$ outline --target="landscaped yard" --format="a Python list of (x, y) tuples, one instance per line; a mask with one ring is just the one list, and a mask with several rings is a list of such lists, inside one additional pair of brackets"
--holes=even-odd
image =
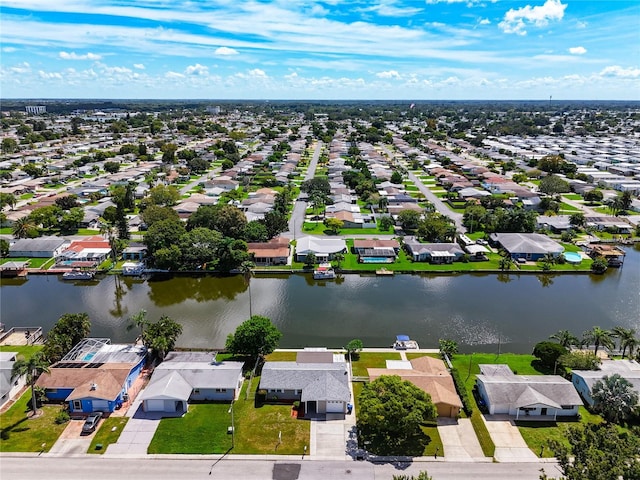
[(4, 258), (0, 260), (0, 265), (9, 262), (18, 262), (29, 261), (28, 268), (39, 268), (50, 260), (49, 258), (39, 258), (17, 257), (13, 257), (11, 258)]
[[(129, 418), (127, 417), (111, 417), (104, 419), (99, 429), (93, 439), (87, 453), (94, 454), (103, 454), (107, 449), (108, 445), (116, 443)], [(97, 448), (97, 445), (101, 445), (101, 448)]]
[[(248, 382), (243, 386), (243, 390), (238, 400), (233, 403), (233, 420), (235, 427), (235, 443), (233, 454), (302, 454), (305, 445), (309, 445), (310, 422), (292, 417), (292, 404), (274, 405), (256, 405), (255, 400), (256, 387), (259, 383), (259, 377), (253, 379), (249, 398), (245, 401), (245, 392)], [(232, 423), (229, 403), (203, 403), (201, 404), (190, 404), (188, 413), (181, 418), (167, 418), (162, 420), (149, 448), (149, 453), (225, 453), (232, 447), (232, 436), (226, 432)], [(278, 437), (281, 431), (282, 444), (278, 444)]]
[(401, 358), (399, 353), (395, 352), (361, 352), (357, 360), (352, 360), (352, 376), (368, 376), (367, 368), (386, 368), (386, 360), (400, 360)]
[(42, 415), (33, 419), (28, 418), (29, 409), (27, 405), (31, 398), (31, 390), (27, 389), (20, 399), (6, 412), (0, 415), (0, 452), (48, 452), (68, 424), (64, 423), (59, 425), (55, 423), (55, 418), (61, 410), (61, 405), (46, 405), (41, 407)]
[(17, 352), (19, 357), (24, 357), (25, 360), (27, 360), (37, 352), (43, 349), (43, 345), (35, 345), (25, 346), (27, 345), (20, 346), (4, 345), (0, 347), (0, 351), (5, 352)]

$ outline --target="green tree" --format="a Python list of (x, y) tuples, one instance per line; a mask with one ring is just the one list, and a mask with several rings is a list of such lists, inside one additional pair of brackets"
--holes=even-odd
[(591, 352), (575, 351), (561, 356), (558, 360), (559, 365), (566, 369), (581, 370), (597, 370), (601, 362), (599, 358)]
[(603, 193), (601, 190), (594, 189), (589, 191), (588, 191), (583, 194), (583, 197), (585, 201), (592, 204), (597, 202), (601, 202), (604, 198)]
[(149, 323), (147, 316), (147, 311), (142, 308), (139, 312), (133, 315), (129, 319), (129, 323), (126, 328), (128, 332), (134, 328), (138, 328), (140, 331), (140, 336), (144, 335), (144, 330)]
[(271, 212), (266, 212), (262, 221), (267, 229), (268, 237), (272, 238), (285, 231), (288, 230), (288, 223), (286, 215), (282, 213), (275, 211), (269, 211)]
[(323, 223), (332, 234), (338, 234), (341, 229), (342, 229), (344, 225), (343, 221), (337, 218), (331, 217), (324, 219)]
[(118, 172), (120, 168), (120, 163), (118, 162), (112, 161), (108, 161), (103, 164), (103, 166), (104, 170), (109, 173), (113, 174)]
[[(549, 442), (552, 449), (558, 461), (565, 480), (600, 480), (635, 479), (640, 478), (640, 436), (632, 434), (619, 433), (615, 425), (607, 424), (587, 424), (583, 426), (570, 426), (568, 434), (568, 446), (563, 442), (553, 440)], [(539, 478), (546, 480), (553, 480), (544, 473)]]
[(387, 231), (391, 228), (393, 227), (394, 223), (393, 218), (390, 216), (386, 215), (381, 217), (378, 220), (378, 226), (381, 231)]
[[(622, 351), (622, 356), (624, 359), (627, 349), (630, 345), (634, 345), (637, 343), (636, 338), (636, 333), (635, 329), (623, 328), (625, 327), (617, 326), (612, 329), (612, 335), (619, 339), (619, 347)], [(632, 354), (630, 351), (630, 357)]]
[(37, 412), (37, 403), (35, 383), (41, 373), (48, 373), (50, 364), (47, 360), (43, 352), (39, 350), (27, 360), (23, 359), (18, 359), (13, 365), (10, 378), (15, 379), (24, 375), (31, 389), (31, 399), (32, 415), (35, 416)]
[(418, 228), (421, 217), (421, 215), (419, 212), (412, 210), (402, 210), (398, 215), (398, 222), (401, 224), (403, 229), (408, 231), (412, 231)]
[(149, 205), (141, 214), (141, 218), (143, 222), (147, 225), (147, 228), (159, 221), (165, 220), (169, 220), (180, 221), (179, 215), (173, 208), (165, 206), (155, 205)]
[(7, 205), (11, 206), (12, 210), (15, 206), (17, 202), (16, 196), (10, 193), (0, 193), (0, 210), (1, 210)]
[(4, 239), (0, 239), (0, 257), (3, 258), (8, 256), (10, 245), (8, 241)]
[(222, 235), (219, 232), (205, 228), (197, 228), (182, 235), (178, 243), (178, 246), (182, 254), (181, 268), (187, 270), (193, 270), (208, 267), (215, 267), (217, 264), (218, 254), (218, 250), (223, 239)]
[(548, 339), (555, 340), (562, 346), (567, 349), (569, 349), (573, 346), (581, 345), (579, 339), (575, 336), (568, 330), (560, 330), (552, 335)]
[(592, 262), (591, 269), (592, 272), (597, 274), (601, 274), (605, 273), (608, 268), (608, 264), (607, 260), (603, 257), (598, 257)]
[(17, 219), (12, 226), (12, 233), (15, 238), (34, 238), (39, 236), (39, 232), (34, 222), (29, 215), (28, 216)]
[(584, 227), (584, 226), (586, 222), (584, 213), (580, 212), (577, 212), (570, 215), (570, 224), (575, 227)]
[(17, 151), (18, 149), (18, 143), (15, 139), (7, 137), (2, 139), (1, 148), (3, 154), (11, 154)]
[(154, 255), (156, 251), (162, 248), (168, 248), (172, 245), (176, 245), (181, 237), (186, 231), (183, 224), (180, 220), (172, 219), (154, 222), (149, 228), (144, 237), (144, 244), (148, 247), (150, 255)]
[(499, 267), (501, 271), (508, 271), (512, 268), (513, 264), (513, 261), (509, 255), (508, 254), (501, 257), (499, 261)]
[(584, 332), (583, 335), (584, 345), (594, 345), (594, 355), (598, 356), (597, 355), (599, 347), (604, 347), (609, 349), (613, 349), (615, 344), (614, 343), (612, 334), (610, 331), (603, 329), (598, 326), (594, 326), (592, 329)]
[(399, 171), (395, 170), (394, 170), (391, 176), (391, 180), (390, 178), (391, 183), (396, 184), (402, 184), (403, 182), (403, 177), (401, 173)]
[(348, 342), (345, 348), (346, 349), (350, 362), (352, 358), (358, 359), (360, 353), (364, 347), (362, 340), (358, 339), (353, 339)]
[(62, 231), (67, 232), (77, 231), (80, 225), (84, 218), (84, 209), (81, 207), (74, 207), (68, 211), (64, 211), (61, 215), (59, 220), (59, 224)]
[(605, 376), (600, 380), (596, 381), (593, 386), (591, 395), (594, 401), (594, 406), (596, 411), (601, 414), (606, 421), (614, 423), (621, 423), (629, 419), (634, 409), (638, 403), (639, 398), (638, 394), (634, 389), (633, 384), (618, 374), (614, 374), (609, 376)]
[(561, 356), (567, 354), (569, 350), (558, 343), (547, 341), (536, 343), (533, 350), (533, 355), (538, 358), (542, 366), (551, 369), (556, 367), (556, 363)]
[(313, 252), (309, 252), (305, 257), (304, 263), (305, 267), (312, 267), (317, 263), (317, 259), (315, 254)]
[(151, 188), (148, 193), (147, 204), (151, 205), (170, 206), (176, 205), (180, 198), (180, 191), (174, 186), (170, 186), (158, 185), (158, 186)]
[(376, 455), (403, 455), (420, 456), (423, 452), (428, 439), (421, 429), (421, 425), (436, 418), (437, 413), (429, 395), (411, 383), (403, 380), (398, 376), (388, 376), (384, 375), (369, 383), (365, 384), (358, 398), (359, 411), (357, 421), (359, 439), (364, 445), (368, 445), (367, 449)]
[(70, 210), (73, 208), (79, 207), (80, 205), (77, 200), (78, 199), (77, 195), (72, 194), (61, 196), (55, 199), (55, 204), (62, 210)]
[(237, 327), (234, 333), (229, 335), (226, 342), (226, 349), (230, 352), (236, 355), (246, 355), (255, 358), (270, 354), (276, 349), (281, 338), (282, 334), (268, 317), (254, 315)]
[(440, 354), (444, 356), (445, 354), (449, 359), (453, 359), (453, 357), (458, 351), (458, 345), (456, 341), (448, 339), (439, 339), (439, 346)]
[(539, 186), (539, 191), (549, 195), (561, 193), (566, 193), (570, 191), (570, 187), (568, 182), (559, 177), (555, 175), (548, 175), (541, 180)]
[(82, 340), (88, 336), (91, 330), (91, 322), (87, 313), (78, 313), (76, 314), (63, 314), (49, 332), (44, 343), (43, 353), (48, 360), (52, 363), (57, 362)]
[(183, 329), (182, 325), (178, 323), (166, 315), (162, 315), (158, 321), (154, 323), (148, 323), (142, 335), (142, 339), (143, 343), (147, 348), (152, 350), (157, 357), (162, 361), (168, 352), (174, 349), (176, 341), (182, 333)]
[(243, 235), (243, 239), (248, 242), (265, 242), (269, 239), (268, 234), (266, 227), (262, 221), (254, 220), (247, 223), (245, 227)]

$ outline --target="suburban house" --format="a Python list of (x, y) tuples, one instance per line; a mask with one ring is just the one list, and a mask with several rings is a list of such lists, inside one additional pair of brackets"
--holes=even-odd
[(297, 353), (296, 362), (266, 362), (263, 366), (259, 389), (266, 391), (265, 400), (270, 401), (300, 401), (306, 415), (313, 414), (328, 414), (333, 413), (344, 414), (347, 410), (347, 405), (351, 398), (347, 365), (343, 354), (335, 354), (325, 349), (306, 349)]
[(0, 352), (0, 408), (15, 397), (25, 384), (26, 380), (24, 375), (18, 378), (12, 377), (12, 370), (17, 358), (18, 352)]
[(413, 384), (431, 396), (432, 403), (436, 406), (438, 417), (447, 417), (456, 418), (462, 407), (462, 403), (458, 395), (452, 378), (443, 361), (434, 357), (423, 356), (410, 361), (398, 360), (386, 360), (386, 368), (368, 368), (369, 379), (373, 381), (383, 375), (396, 375)]
[(395, 261), (400, 248), (398, 241), (394, 239), (387, 240), (371, 239), (354, 239), (354, 253), (358, 254), (360, 263), (391, 263)]
[(35, 385), (44, 388), (47, 399), (53, 402), (68, 402), (70, 413), (112, 412), (129, 399), (129, 389), (139, 375), (146, 361), (146, 348), (138, 345), (124, 344), (111, 344), (109, 339), (101, 338), (86, 338), (77, 345), (60, 361), (51, 366), (49, 373), (42, 373)]
[(81, 240), (73, 241), (70, 246), (59, 255), (56, 259), (58, 264), (63, 263), (65, 266), (72, 267), (97, 266), (107, 258), (111, 251), (111, 246), (107, 240), (100, 236), (93, 236)]
[(265, 242), (255, 242), (247, 243), (248, 252), (251, 254), (253, 262), (257, 265), (265, 266), (274, 265), (287, 265), (290, 252), (290, 240), (284, 237), (277, 237)]
[(633, 360), (603, 360), (599, 370), (572, 370), (572, 383), (585, 401), (592, 407), (595, 403), (591, 395), (593, 386), (597, 381), (601, 380), (606, 376), (617, 374), (629, 381), (633, 385), (633, 389), (640, 394), (640, 364)]
[(460, 259), (465, 253), (457, 243), (421, 243), (414, 237), (407, 236), (404, 243), (410, 256), (416, 261), (426, 261), (435, 264), (451, 263)]
[(201, 352), (170, 352), (165, 358), (163, 362), (155, 368), (150, 381), (141, 396), (144, 411), (151, 412), (182, 413), (188, 411), (188, 401), (226, 401), (230, 402), (237, 398), (241, 389), (243, 378), (242, 372), (243, 362), (233, 362), (229, 361), (217, 362), (215, 353)]
[(51, 258), (57, 256), (62, 253), (62, 252), (69, 243), (66, 239), (58, 237), (41, 237), (43, 238), (25, 239), (19, 239), (9, 246), (9, 257), (44, 258)]
[(317, 262), (326, 262), (331, 260), (336, 253), (346, 253), (346, 243), (344, 239), (332, 238), (303, 237), (297, 240), (296, 255), (296, 261), (300, 262), (304, 262), (308, 254), (313, 253), (315, 256)]
[(546, 236), (538, 233), (491, 233), (490, 240), (493, 245), (499, 246), (509, 253), (512, 259), (522, 258), (526, 260), (536, 261), (543, 258), (545, 255), (550, 254), (556, 257), (560, 256), (564, 250), (563, 246)]
[(484, 401), (490, 414), (506, 414), (518, 418), (522, 416), (533, 417), (573, 417), (578, 415), (578, 410), (582, 403), (580, 396), (571, 382), (558, 375), (515, 375), (506, 364), (479, 364), (481, 374), (476, 376), (476, 385), (479, 395)]

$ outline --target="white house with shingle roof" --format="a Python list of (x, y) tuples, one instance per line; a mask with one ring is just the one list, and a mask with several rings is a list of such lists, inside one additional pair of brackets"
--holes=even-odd
[(501, 246), (505, 250), (506, 250), (513, 259), (521, 258), (534, 261), (543, 258), (547, 253), (557, 257), (564, 252), (564, 247), (545, 235), (534, 233), (491, 233), (490, 238), (492, 244)]
[(306, 415), (316, 413), (322, 414), (331, 413), (346, 413), (347, 405), (351, 398), (347, 365), (344, 359), (344, 355), (335, 355), (330, 352), (308, 351), (310, 352), (299, 352), (295, 362), (266, 362), (263, 367), (260, 383), (260, 389), (265, 391), (267, 401), (300, 401)]
[(559, 416), (566, 417), (577, 416), (579, 407), (582, 403), (580, 396), (571, 382), (558, 375), (517, 375), (512, 372), (507, 365), (490, 365), (480, 364), (481, 374), (476, 376), (476, 385), (480, 396), (485, 402), (490, 414), (507, 414), (518, 418), (522, 417), (551, 416), (555, 418)]
[(305, 261), (307, 254), (314, 253), (317, 261), (322, 262), (329, 261), (335, 254), (339, 253), (346, 252), (346, 243), (344, 239), (336, 238), (323, 238), (309, 237), (310, 236), (297, 239), (296, 252), (296, 260), (300, 262)]
[(243, 379), (242, 374), (243, 362), (216, 362), (214, 354), (202, 352), (170, 352), (163, 362), (155, 368), (151, 379), (141, 396), (144, 411), (178, 413), (187, 411), (189, 401), (232, 401), (239, 393)]
[(594, 401), (591, 395), (592, 388), (596, 382), (601, 380), (606, 376), (610, 376), (614, 374), (618, 374), (630, 382), (636, 392), (640, 393), (640, 364), (633, 360), (606, 360), (601, 363), (599, 370), (572, 370), (572, 382), (576, 389), (588, 404), (594, 406)]

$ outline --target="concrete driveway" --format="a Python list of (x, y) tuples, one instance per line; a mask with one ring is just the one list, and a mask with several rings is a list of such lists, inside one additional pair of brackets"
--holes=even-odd
[(529, 448), (526, 444), (512, 418), (506, 415), (482, 415), (490, 435), (496, 447), (494, 457), (497, 462), (533, 462), (538, 461), (538, 457)]
[(142, 390), (125, 415), (130, 417), (118, 439), (117, 443), (109, 445), (104, 455), (146, 455), (149, 446), (157, 429), (163, 414), (159, 412), (149, 413), (143, 411), (141, 399)]
[(460, 462), (491, 461), (492, 459), (484, 456), (483, 452), (469, 418), (464, 418), (457, 419), (451, 418), (441, 417), (437, 419), (437, 428), (443, 445), (445, 461)]
[(82, 427), (84, 423), (84, 419), (80, 420), (71, 419), (67, 426), (49, 452), (49, 455), (58, 456), (64, 456), (85, 455), (88, 450), (97, 430), (99, 429), (100, 424), (92, 434), (82, 435)]

